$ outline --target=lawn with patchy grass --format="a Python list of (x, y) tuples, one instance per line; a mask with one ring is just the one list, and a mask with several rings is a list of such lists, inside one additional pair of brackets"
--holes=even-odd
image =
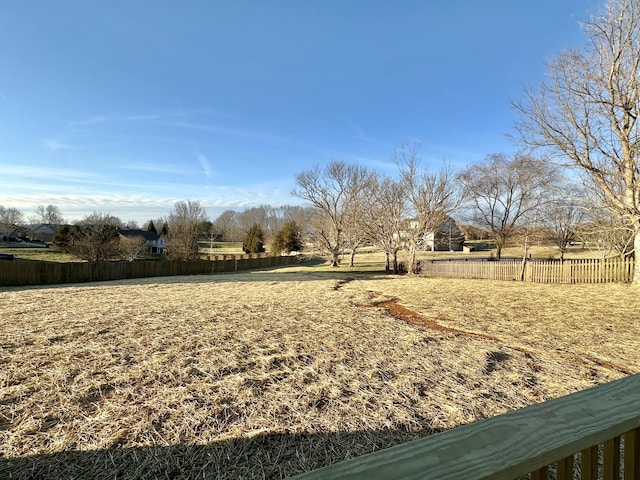
[(13, 255), (16, 261), (26, 260), (31, 261), (64, 262), (81, 262), (81, 259), (73, 255), (64, 252), (54, 247), (48, 248), (33, 248), (23, 247), (13, 248), (2, 246), (0, 246), (0, 253)]
[(640, 307), (637, 287), (618, 284), (590, 285), (550, 285), (319, 271), (308, 267), (243, 273), (162, 278), (41, 288), (0, 288), (0, 478), (27, 478), (281, 478), (616, 379), (640, 371), (640, 323), (635, 320)]

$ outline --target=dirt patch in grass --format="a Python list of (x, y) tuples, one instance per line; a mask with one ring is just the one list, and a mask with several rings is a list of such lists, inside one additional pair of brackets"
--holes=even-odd
[(441, 325), (435, 320), (426, 318), (407, 308), (401, 305), (398, 298), (390, 299), (374, 303), (374, 306), (382, 308), (395, 318), (420, 327), (442, 332), (452, 333), (474, 338), (482, 338), (495, 341), (499, 341), (497, 338), (479, 333), (466, 331)]
[[(41, 288), (0, 288), (0, 464), (0, 477), (22, 478), (280, 478), (593, 386), (639, 370), (640, 325), (633, 321), (640, 307), (635, 287), (621, 285), (567, 286), (346, 274), (331, 272), (296, 272), (284, 270), (152, 279)], [(398, 321), (404, 315), (416, 322)]]

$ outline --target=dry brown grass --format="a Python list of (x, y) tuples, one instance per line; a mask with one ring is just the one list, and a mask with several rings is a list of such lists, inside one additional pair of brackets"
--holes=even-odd
[[(640, 324), (636, 320), (640, 305), (637, 288), (625, 285), (548, 285), (470, 280), (447, 280), (304, 270), (285, 269), (261, 272), (166, 278), (43, 288), (0, 288), (0, 478), (279, 478), (562, 395), (639, 371)], [(398, 319), (381, 306), (393, 299), (429, 327), (421, 328)]]

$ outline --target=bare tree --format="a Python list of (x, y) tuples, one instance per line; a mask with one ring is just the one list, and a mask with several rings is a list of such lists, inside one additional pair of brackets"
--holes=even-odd
[(402, 183), (389, 177), (384, 177), (376, 174), (372, 182), (371, 191), (363, 199), (363, 214), (361, 222), (369, 238), (376, 244), (385, 250), (385, 270), (399, 273), (397, 253), (402, 247), (402, 238), (407, 209), (406, 190)]
[(198, 241), (200, 224), (207, 219), (206, 212), (198, 200), (189, 200), (176, 202), (167, 220), (168, 230), (166, 241), (166, 250), (167, 254), (170, 258), (184, 260), (199, 259)]
[(140, 235), (134, 236), (121, 236), (119, 240), (119, 245), (120, 257), (125, 260), (131, 262), (149, 250), (146, 239)]
[(80, 220), (75, 222), (75, 224), (80, 226), (101, 225), (108, 225), (113, 227), (116, 229), (122, 227), (122, 222), (119, 217), (114, 216), (109, 213), (103, 212), (99, 212), (95, 211), (90, 214), (85, 216)]
[(56, 226), (66, 223), (58, 207), (50, 204), (45, 206), (40, 204), (35, 211), (37, 220), (43, 224), (57, 225)]
[[(514, 105), (523, 118), (517, 125), (521, 140), (526, 145), (544, 150), (588, 175), (600, 188), (610, 204), (633, 230), (635, 257), (640, 251), (640, 138), (637, 122), (640, 111), (640, 0), (608, 0), (601, 14), (592, 16), (583, 28), (589, 40), (582, 50), (572, 49), (565, 51), (548, 64), (549, 80), (535, 89), (525, 90), (523, 101)], [(640, 283), (640, 261), (635, 261), (634, 283)]]
[(483, 161), (471, 165), (459, 175), (463, 185), (465, 198), (469, 201), (474, 209), (474, 219), (478, 226), (488, 229), (496, 242), (497, 258), (500, 259), (508, 240), (535, 218), (538, 212), (549, 197), (549, 192), (557, 180), (552, 165), (521, 155), (515, 155), (512, 159), (502, 154), (491, 154)]
[(358, 189), (353, 193), (354, 197), (347, 207), (345, 214), (346, 221), (343, 236), (345, 249), (349, 252), (349, 267), (354, 269), (356, 252), (361, 247), (373, 243), (373, 238), (368, 223), (369, 205), (371, 197), (375, 195), (376, 183), (376, 174), (373, 172), (367, 172), (362, 179), (362, 183)]
[(405, 145), (393, 153), (393, 158), (399, 169), (406, 193), (408, 204), (412, 219), (406, 223), (405, 235), (409, 244), (409, 264), (407, 269), (410, 274), (417, 273), (416, 252), (423, 247), (427, 235), (433, 232), (444, 223), (461, 203), (461, 198), (456, 180), (450, 168), (446, 165), (442, 166), (439, 171), (430, 171), (421, 169), (418, 155), (418, 145)]
[(583, 242), (584, 246), (593, 252), (597, 252), (602, 259), (614, 254), (623, 257), (627, 256), (633, 249), (634, 230), (627, 218), (608, 209), (596, 208), (592, 208), (585, 212), (584, 222), (576, 228), (576, 235)]
[(240, 231), (238, 221), (238, 212), (231, 210), (226, 210), (216, 218), (213, 223), (213, 230), (222, 237), (222, 241), (242, 241), (243, 234)]
[(298, 173), (296, 177), (296, 188), (292, 191), (293, 195), (310, 203), (317, 211), (313, 227), (313, 239), (324, 250), (328, 253), (332, 266), (337, 267), (340, 254), (344, 247), (344, 231), (354, 219), (352, 213), (358, 201), (360, 193), (371, 174), (366, 168), (355, 165), (350, 165), (340, 161), (333, 161), (324, 168), (318, 167)]
[(17, 227), (22, 223), (24, 216), (18, 209), (10, 207), (11, 208), (7, 208), (0, 206), (0, 234), (8, 236), (12, 234)]
[(120, 222), (118, 218), (106, 213), (94, 212), (77, 222), (73, 227), (60, 229), (53, 241), (70, 253), (86, 261), (97, 262), (110, 260), (119, 257), (119, 240), (117, 232)]
[(557, 198), (550, 201), (543, 209), (543, 222), (548, 228), (553, 241), (560, 251), (560, 258), (562, 262), (566, 253), (570, 245), (578, 239), (577, 233), (583, 224), (587, 213), (583, 202), (570, 198)]

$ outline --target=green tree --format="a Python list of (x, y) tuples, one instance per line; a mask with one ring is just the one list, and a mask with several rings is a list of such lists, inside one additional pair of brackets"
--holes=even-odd
[(249, 229), (247, 234), (243, 243), (243, 251), (246, 253), (260, 253), (265, 251), (264, 246), (264, 236), (261, 225), (255, 224)]
[(301, 237), (301, 232), (300, 228), (295, 221), (291, 221), (284, 224), (282, 228), (275, 235), (271, 245), (271, 250), (274, 255), (279, 255), (282, 253), (289, 253), (302, 250), (303, 247)]
[(68, 247), (74, 237), (77, 235), (80, 228), (78, 225), (62, 225), (56, 232), (51, 242), (65, 252), (69, 253)]
[(147, 226), (147, 231), (150, 232), (157, 234), (158, 233), (154, 223), (153, 220), (150, 220)]

